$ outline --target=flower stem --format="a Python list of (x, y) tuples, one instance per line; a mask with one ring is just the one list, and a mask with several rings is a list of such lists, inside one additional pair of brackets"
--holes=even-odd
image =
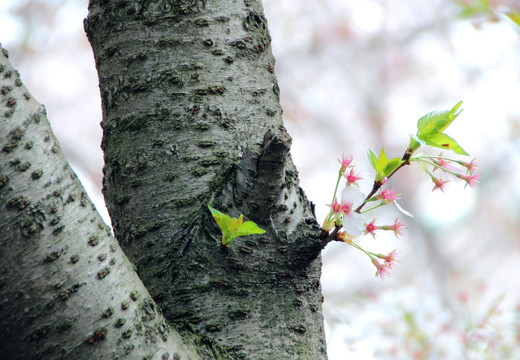
[(340, 172), (337, 180), (331, 203), (335, 203), (334, 202), (336, 199), (337, 190), (342, 176), (341, 172)]

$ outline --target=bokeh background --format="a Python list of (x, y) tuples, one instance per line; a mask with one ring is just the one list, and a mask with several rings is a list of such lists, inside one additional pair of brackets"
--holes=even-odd
[[(326, 215), (338, 171), (337, 159), (342, 153), (351, 154), (364, 178), (360, 185), (366, 193), (371, 189), (373, 175), (366, 158), (367, 147), (377, 152), (383, 146), (391, 157), (402, 156), (418, 118), (433, 110), (445, 110), (462, 99), (464, 111), (447, 130), (480, 164), (480, 186), (466, 189), (463, 183), (451, 181), (444, 192), (432, 191), (433, 184), (419, 166), (406, 167), (388, 182), (402, 195), (400, 205), (415, 215), (409, 219), (389, 205), (375, 215), (381, 223), (392, 223), (397, 216), (408, 227), (399, 239), (390, 234), (358, 239), (359, 244), (370, 250), (385, 253), (397, 248), (400, 261), (386, 280), (374, 277), (375, 269), (366, 256), (345, 244), (331, 243), (323, 253), (324, 310), (330, 359), (520, 359), (520, 27), (520, 2), (516, 0), (431, 0), (427, 1), (385, 0), (263, 0), (272, 38), (286, 126), (293, 138), (292, 154), (308, 197), (315, 203), (319, 220)], [(81, 24), (87, 13), (87, 0), (1, 0), (0, 5), (0, 43), (10, 51), (10, 59), (37, 100), (45, 105), (53, 128), (69, 160), (101, 213), (108, 219), (101, 194), (102, 171), (100, 98), (92, 53)], [(436, 156), (438, 151), (424, 150)]]

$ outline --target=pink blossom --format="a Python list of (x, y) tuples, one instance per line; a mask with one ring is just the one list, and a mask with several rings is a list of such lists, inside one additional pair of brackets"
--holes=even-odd
[(344, 176), (347, 180), (347, 183), (350, 185), (357, 185), (357, 181), (360, 180), (362, 180), (362, 178), (359, 173), (357, 175), (354, 170), (355, 169), (351, 169), (349, 173), (345, 173)]
[(390, 264), (385, 262), (386, 263), (381, 263), (376, 259), (378, 258), (373, 257), (372, 260), (373, 265), (375, 266), (377, 270), (376, 271), (375, 276), (380, 278), (383, 279), (390, 274), (389, 273), (389, 272), (391, 268)]
[(470, 162), (461, 162), (461, 165), (467, 168), (468, 172), (471, 174), (472, 174), (478, 169), (478, 164), (476, 161), (476, 159), (474, 159)]
[(446, 170), (454, 172), (458, 171), (457, 170), (457, 168), (451, 164), (451, 161), (443, 158), (443, 153), (441, 152), (438, 158), (434, 158), (433, 161), (436, 165), (433, 170), (434, 173), (436, 169), (440, 169), (444, 171)]
[(401, 223), (397, 221), (399, 220), (397, 217), (393, 225), (386, 225), (380, 226), (380, 229), (393, 231), (395, 236), (397, 237), (403, 234), (402, 233), (401, 231), (404, 229), (404, 225)]
[(353, 210), (353, 204), (348, 202), (347, 203), (343, 203), (342, 201), (341, 206), (341, 212), (344, 214), (350, 214)]
[(435, 172), (440, 167), (444, 167), (446, 165), (446, 161), (444, 159), (438, 158), (436, 159), (433, 160), (433, 161), (437, 166), (434, 167), (433, 172)]
[(400, 262), (397, 259), (398, 254), (397, 250), (394, 250), (392, 251), (386, 255), (378, 254), (378, 257), (382, 259), (384, 259), (385, 263), (388, 263), (390, 268), (394, 268), (393, 267), (396, 262)]
[(479, 182), (479, 174), (477, 173), (471, 173), (467, 175), (461, 174), (457, 174), (456, 176), (461, 179), (465, 181), (466, 181), (466, 185), (468, 185), (471, 187), (475, 187)]
[(365, 228), (364, 235), (371, 234), (375, 239), (375, 231), (380, 229), (380, 227), (376, 225), (375, 226), (376, 219), (373, 219), (370, 223), (366, 224), (365, 223)]
[(339, 158), (338, 161), (339, 161), (341, 165), (340, 172), (341, 174), (345, 173), (346, 169), (351, 166), (351, 162), (353, 161), (353, 157), (352, 155), (348, 155), (342, 154), (342, 156), (341, 161)]
[(401, 195), (396, 193), (396, 191), (392, 188), (388, 189), (385, 189), (381, 191), (379, 196), (384, 204), (398, 200), (401, 198)]
[(435, 185), (432, 191), (434, 191), (438, 189), (444, 192), (445, 186), (449, 181), (450, 180), (445, 180), (441, 178), (438, 178), (432, 177), (432, 181), (433, 181)]
[(334, 199), (334, 202), (331, 204), (327, 204), (327, 206), (331, 207), (332, 211), (333, 212), (337, 214), (343, 213), (342, 212), (342, 207), (340, 203), (338, 203), (337, 199)]

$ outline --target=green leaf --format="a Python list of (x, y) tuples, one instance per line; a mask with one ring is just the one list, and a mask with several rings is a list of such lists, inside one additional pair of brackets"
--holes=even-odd
[(266, 232), (265, 230), (260, 228), (255, 222), (251, 221), (245, 221), (237, 230), (237, 235), (235, 236), (242, 236), (256, 234), (263, 234)]
[(433, 134), (423, 140), (426, 144), (435, 147), (445, 149), (453, 151), (458, 154), (465, 155), (469, 155), (454, 139), (447, 135), (442, 133), (436, 133), (438, 134)]
[(446, 129), (456, 118), (460, 113), (456, 111), (461, 107), (462, 101), (459, 101), (450, 111), (437, 111), (431, 112), (425, 115), (418, 120), (417, 126), (418, 130), (417, 137), (422, 140), (431, 135), (435, 133), (440, 133)]
[(404, 161), (399, 158), (393, 158), (393, 159), (389, 161), (384, 171), (384, 175), (385, 177), (389, 175), (399, 167)]
[(373, 151), (369, 149), (368, 154), (369, 160), (376, 172), (376, 177), (375, 181), (381, 181), (385, 177), (391, 173), (401, 165), (403, 161), (399, 158), (394, 158), (391, 160), (389, 160), (386, 154), (384, 147), (380, 151), (379, 157), (377, 157)]
[(451, 137), (443, 133), (443, 132), (457, 117), (460, 113), (459, 109), (463, 101), (459, 101), (450, 111), (432, 112), (427, 114), (419, 119), (417, 124), (418, 130), (416, 137), (412, 137), (410, 143), (410, 149), (415, 151), (419, 144), (422, 143), (435, 147), (450, 150), (463, 155), (468, 155), (460, 145)]
[(222, 233), (221, 242), (223, 246), (229, 246), (229, 245), (235, 237), (248, 235), (255, 234), (262, 234), (266, 232), (266, 231), (260, 228), (257, 224), (252, 221), (247, 221), (243, 222), (243, 215), (241, 214), (239, 218), (231, 218), (227, 215), (213, 208), (208, 204), (208, 208), (220, 229)]
[(383, 173), (389, 162), (388, 158), (383, 147), (380, 152), (378, 161), (377, 162), (377, 166), (376, 171), (379, 173)]
[(218, 225), (221, 229), (225, 229), (229, 227), (229, 223), (231, 219), (229, 216), (215, 209), (208, 205), (208, 207)]
[(369, 162), (376, 171), (377, 171), (376, 165), (377, 163), (377, 156), (369, 147), (368, 152), (368, 156)]

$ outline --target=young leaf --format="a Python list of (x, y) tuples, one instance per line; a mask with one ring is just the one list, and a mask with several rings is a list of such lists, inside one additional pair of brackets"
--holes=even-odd
[(399, 167), (403, 162), (404, 161), (399, 158), (393, 158), (393, 159), (389, 161), (384, 171), (384, 175), (385, 177), (389, 175)]
[(463, 155), (469, 155), (454, 139), (447, 135), (443, 133), (437, 133), (431, 135), (423, 140), (428, 145), (435, 147), (454, 151), (455, 153)]
[(377, 169), (376, 169), (378, 173), (383, 173), (387, 166), (389, 161), (384, 149), (384, 147), (383, 147), (380, 152), (379, 157), (377, 164)]
[(231, 219), (229, 216), (215, 209), (208, 205), (208, 207), (218, 225), (221, 229), (224, 229), (229, 228), (229, 223)]
[(380, 153), (378, 158), (373, 151), (369, 149), (368, 152), (369, 160), (376, 172), (376, 176), (375, 181), (379, 181), (383, 180), (385, 176), (389, 175), (392, 172), (399, 166), (401, 165), (402, 161), (401, 159), (397, 158), (390, 160), (388, 158), (383, 147), (380, 152)]
[(434, 147), (451, 150), (459, 154), (468, 155), (464, 150), (454, 139), (443, 133), (443, 132), (457, 117), (460, 113), (459, 109), (463, 101), (459, 101), (450, 111), (432, 112), (420, 118), (417, 123), (418, 131), (416, 138), (412, 137), (410, 144), (410, 149), (415, 151), (420, 142)]
[(227, 215), (213, 208), (208, 204), (208, 208), (218, 225), (221, 230), (222, 234), (221, 241), (222, 245), (227, 247), (235, 237), (248, 235), (255, 234), (262, 234), (266, 232), (266, 231), (260, 228), (257, 224), (252, 221), (247, 221), (243, 222), (243, 215), (241, 214), (239, 218), (231, 218)]
[(376, 165), (377, 163), (377, 156), (369, 147), (368, 152), (368, 156), (369, 162), (376, 171), (377, 171)]
[(437, 111), (431, 112), (425, 115), (418, 120), (417, 126), (418, 130), (417, 137), (422, 140), (431, 135), (436, 133), (440, 133), (444, 131), (456, 118), (460, 113), (456, 111), (461, 107), (462, 101), (459, 101), (451, 110), (447, 111)]
[(237, 236), (242, 236), (254, 234), (264, 234), (266, 231), (260, 228), (255, 222), (251, 221), (245, 221), (237, 230)]

